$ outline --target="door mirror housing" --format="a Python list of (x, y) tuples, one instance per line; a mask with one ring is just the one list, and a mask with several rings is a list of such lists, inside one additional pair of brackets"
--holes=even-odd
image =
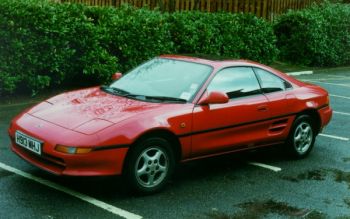
[(227, 94), (219, 91), (211, 91), (210, 93), (206, 92), (199, 101), (198, 104), (201, 105), (218, 104), (223, 104), (228, 102), (229, 100)]
[(115, 81), (121, 78), (122, 77), (122, 73), (118, 72), (114, 73), (112, 76), (112, 80)]

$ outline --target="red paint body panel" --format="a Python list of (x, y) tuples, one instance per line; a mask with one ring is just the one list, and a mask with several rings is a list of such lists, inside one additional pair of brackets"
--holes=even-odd
[[(267, 103), (267, 98), (263, 95), (258, 95), (247, 98), (234, 99), (225, 104), (215, 104), (207, 106), (199, 106), (195, 107), (193, 115), (193, 132), (200, 132), (192, 136), (192, 155), (201, 155), (221, 150), (229, 149), (230, 147), (253, 144), (257, 139), (261, 138), (261, 135), (266, 136), (266, 125), (256, 121), (264, 120), (270, 117), (269, 112), (267, 111), (259, 111), (258, 107)], [(241, 125), (245, 123), (252, 123), (250, 122), (255, 122), (247, 126), (246, 125), (236, 128), (229, 128), (230, 126), (237, 125)]]
[[(242, 60), (214, 61), (196, 58), (172, 55), (162, 56), (162, 58), (175, 59), (209, 65), (213, 67), (211, 74), (190, 103), (161, 103), (147, 102), (109, 94), (96, 87), (64, 93), (49, 99), (15, 117), (11, 123), (9, 130), (13, 151), (27, 161), (47, 171), (60, 175), (88, 176), (97, 175), (110, 175), (121, 174), (129, 150), (138, 139), (146, 134), (162, 130), (178, 138), (182, 161), (275, 144), (285, 141), (296, 115), (306, 110), (316, 110), (320, 119), (320, 130), (329, 123), (332, 115), (327, 91), (317, 86), (306, 84), (269, 67), (254, 62)], [(262, 68), (289, 82), (293, 86), (289, 90), (240, 98), (232, 99), (227, 103), (203, 105), (198, 104), (210, 82), (217, 72), (224, 68), (233, 66), (249, 66)], [(15, 144), (14, 137), (17, 130), (44, 142), (41, 157)], [(84, 154), (67, 154), (54, 150), (57, 144), (66, 146), (94, 148), (91, 152)]]

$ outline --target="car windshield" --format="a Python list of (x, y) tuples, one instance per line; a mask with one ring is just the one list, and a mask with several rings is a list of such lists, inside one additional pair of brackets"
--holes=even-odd
[(156, 58), (143, 64), (126, 74), (121, 78), (110, 85), (109, 89), (112, 89), (120, 94), (121, 96), (132, 97), (139, 99), (151, 99), (159, 101), (181, 101), (186, 102), (192, 99), (211, 72), (212, 68), (206, 65), (196, 63), (177, 60), (162, 58)]

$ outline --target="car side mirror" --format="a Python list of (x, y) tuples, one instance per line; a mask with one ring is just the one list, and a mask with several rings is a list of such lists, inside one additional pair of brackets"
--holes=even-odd
[(210, 93), (206, 92), (199, 101), (198, 104), (201, 105), (217, 104), (221, 104), (226, 103), (229, 101), (229, 98), (226, 93), (225, 93), (218, 91), (211, 91)]
[(112, 76), (112, 80), (115, 81), (121, 78), (122, 77), (122, 73), (118, 72), (114, 73)]

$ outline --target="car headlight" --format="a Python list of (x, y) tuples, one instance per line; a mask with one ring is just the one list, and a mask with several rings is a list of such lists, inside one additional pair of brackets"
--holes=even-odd
[(68, 146), (60, 145), (56, 145), (55, 150), (63, 153), (70, 154), (84, 154), (88, 153), (92, 151), (92, 148), (86, 147), (78, 147)]

